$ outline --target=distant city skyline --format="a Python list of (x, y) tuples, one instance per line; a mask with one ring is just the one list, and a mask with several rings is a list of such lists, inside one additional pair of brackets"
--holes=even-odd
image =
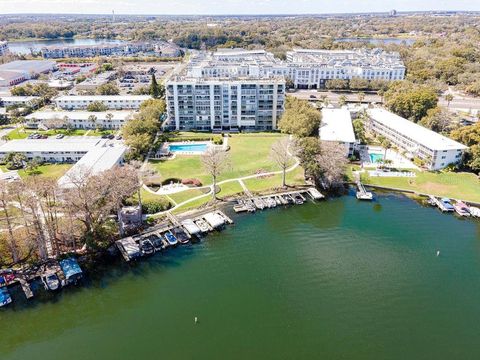
[(318, 0), (298, 0), (294, 2), (290, 0), (213, 0), (209, 1), (187, 0), (104, 0), (100, 1), (96, 0), (0, 0), (0, 14), (29, 13), (101, 14), (111, 14), (113, 9), (118, 14), (167, 15), (230, 15), (303, 14), (350, 13), (387, 12), (393, 9), (400, 11), (428, 11), (432, 10), (445, 11), (459, 10), (470, 11), (480, 11), (480, 2), (468, 0), (425, 0), (421, 1), (415, 0), (386, 0), (382, 1), (372, 0), (355, 1), (351, 0), (324, 1)]

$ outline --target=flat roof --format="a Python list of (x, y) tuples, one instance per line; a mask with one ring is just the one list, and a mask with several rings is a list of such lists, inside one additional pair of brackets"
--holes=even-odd
[(25, 117), (28, 121), (33, 119), (40, 120), (63, 119), (66, 117), (70, 119), (81, 120), (88, 120), (91, 115), (95, 116), (99, 120), (107, 120), (107, 116), (111, 114), (113, 120), (124, 120), (135, 113), (132, 111), (113, 111), (99, 112), (77, 111), (37, 111)]
[(127, 150), (127, 147), (122, 144), (104, 144), (101, 146), (96, 146), (89, 151), (71, 168), (59, 179), (58, 184), (63, 187), (71, 187), (72, 183), (71, 180), (76, 178), (84, 173), (87, 173), (91, 176), (110, 169), (118, 163)]
[(40, 98), (37, 96), (1, 96), (0, 94), (0, 101), (15, 102), (25, 102), (34, 100)]
[(46, 60), (18, 60), (0, 65), (0, 70), (15, 70), (27, 72), (34, 72), (40, 68), (40, 71), (44, 71), (46, 67), (47, 68), (52, 68), (56, 65), (56, 61)]
[(68, 96), (61, 96), (56, 98), (55, 101), (98, 101), (119, 100), (136, 100), (143, 101), (153, 98), (149, 95), (93, 95), (73, 96), (66, 95)]
[(322, 120), (319, 131), (319, 136), (322, 141), (335, 141), (339, 142), (352, 143), (356, 141), (352, 124), (350, 112), (346, 109), (322, 109)]
[(79, 137), (66, 137), (62, 139), (49, 138), (47, 139), (27, 139), (11, 140), (0, 146), (0, 152), (4, 153), (13, 152), (69, 152), (87, 152), (101, 142), (107, 141), (98, 137), (87, 137), (81, 136)]
[(384, 109), (376, 108), (367, 110), (369, 117), (389, 128), (390, 128), (409, 138), (415, 142), (424, 146), (432, 150), (463, 150), (468, 148), (462, 144), (424, 127)]

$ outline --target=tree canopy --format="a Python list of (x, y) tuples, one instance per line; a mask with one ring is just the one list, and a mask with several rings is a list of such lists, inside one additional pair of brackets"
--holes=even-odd
[(321, 120), (321, 113), (306, 101), (298, 99), (294, 97), (287, 97), (285, 108), (285, 110), (279, 122), (278, 126), (282, 132), (294, 135), (297, 137), (307, 137), (318, 133)]

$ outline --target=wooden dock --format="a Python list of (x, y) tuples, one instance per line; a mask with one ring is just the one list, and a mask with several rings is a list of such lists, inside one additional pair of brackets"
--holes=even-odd
[(357, 189), (356, 195), (357, 199), (362, 200), (371, 200), (373, 199), (373, 195), (372, 193), (367, 191), (364, 186), (360, 181), (357, 181)]

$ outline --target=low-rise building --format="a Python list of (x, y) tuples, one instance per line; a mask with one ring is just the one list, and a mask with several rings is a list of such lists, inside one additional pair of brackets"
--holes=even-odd
[(36, 106), (40, 98), (37, 96), (0, 96), (0, 106), (7, 107), (13, 106), (32, 107)]
[(40, 60), (18, 60), (0, 65), (0, 87), (5, 86), (12, 86), (17, 85), (25, 81), (33, 78), (39, 75), (53, 71), (56, 69), (56, 64), (54, 61)]
[(58, 180), (58, 183), (61, 187), (66, 188), (73, 187), (76, 180), (83, 178), (86, 174), (89, 176), (93, 176), (123, 163), (125, 153), (127, 152), (127, 147), (122, 144), (115, 144), (107, 142), (98, 144), (89, 151), (71, 168)]
[(4, 158), (9, 153), (20, 153), (25, 155), (28, 161), (37, 158), (45, 162), (54, 163), (72, 163), (78, 161), (88, 152), (96, 146), (106, 142), (106, 140), (95, 137), (67, 137), (69, 138), (57, 139), (52, 138), (44, 139), (29, 139), (11, 140), (0, 146), (0, 158)]
[(392, 145), (403, 151), (408, 157), (417, 158), (430, 170), (439, 170), (449, 165), (460, 162), (467, 147), (455, 141), (399, 116), (384, 109), (377, 108), (367, 110), (368, 117), (369, 119), (366, 124), (366, 128), (375, 134), (383, 136), (390, 141)]
[(3, 56), (7, 54), (8, 52), (8, 45), (7, 41), (0, 41), (0, 56)]
[(54, 100), (57, 108), (69, 110), (84, 110), (91, 104), (95, 102), (99, 102), (111, 109), (121, 110), (126, 109), (139, 109), (141, 104), (145, 101), (151, 99), (151, 96), (147, 95), (97, 95), (73, 96), (62, 96), (58, 97)]
[(76, 111), (38, 111), (27, 116), (26, 117), (27, 122), (30, 127), (36, 127), (41, 124), (48, 126), (49, 122), (53, 124), (55, 120), (59, 120), (58, 123), (63, 127), (69, 127), (79, 129), (93, 129), (97, 128), (108, 129), (120, 129), (127, 121), (133, 117), (134, 111), (116, 111), (98, 112)]
[(345, 156), (348, 157), (353, 154), (356, 141), (350, 113), (347, 109), (326, 109), (322, 109), (322, 119), (319, 131), (319, 137), (321, 141), (339, 143), (345, 147)]

